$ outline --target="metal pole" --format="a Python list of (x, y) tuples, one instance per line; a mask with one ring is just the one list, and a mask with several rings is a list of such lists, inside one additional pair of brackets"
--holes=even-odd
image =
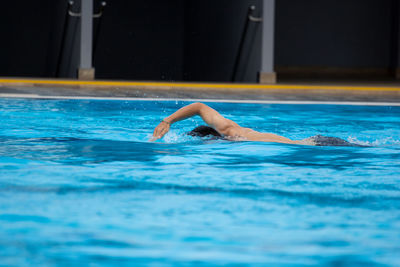
[(261, 62), (260, 83), (276, 83), (276, 75), (274, 71), (274, 44), (275, 10), (275, 0), (263, 0), (263, 10), (262, 33), (262, 41)]
[(93, 0), (81, 0), (81, 18), (80, 53), (80, 57), (79, 76), (78, 74), (79, 79), (84, 79), (89, 80), (94, 79), (94, 70), (92, 66), (92, 55), (93, 21)]

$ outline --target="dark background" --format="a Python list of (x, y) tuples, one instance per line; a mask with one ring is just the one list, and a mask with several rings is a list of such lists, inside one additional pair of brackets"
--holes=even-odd
[[(145, 0), (108, 0), (102, 19), (94, 19), (94, 63), (97, 79), (159, 80), (210, 81), (230, 81), (249, 5), (257, 5), (256, 16), (261, 10), (261, 0)], [(397, 66), (398, 34), (398, 0), (276, 0), (275, 64), (278, 74), (293, 69), (333, 68), (374, 70), (383, 75), (389, 75), (391, 70)], [(0, 18), (0, 76), (47, 77), (75, 77), (78, 60), (79, 20), (71, 17), (66, 25), (67, 0), (42, 0), (38, 1), (14, 0), (2, 2), (2, 14)], [(260, 67), (261, 39), (261, 24), (250, 23), (236, 78), (237, 81), (256, 82)], [(62, 38), (65, 25), (67, 29), (63, 46)], [(95, 12), (99, 9), (99, 1), (95, 0)]]

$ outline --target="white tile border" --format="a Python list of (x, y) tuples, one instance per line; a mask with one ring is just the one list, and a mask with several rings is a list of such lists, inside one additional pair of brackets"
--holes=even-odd
[(308, 101), (286, 100), (240, 100), (218, 99), (202, 99), (180, 98), (147, 98), (125, 97), (106, 97), (84, 96), (45, 96), (34, 94), (14, 94), (0, 93), (0, 98), (14, 98), (37, 99), (58, 99), (69, 100), (67, 99), (76, 100), (112, 100), (135, 101), (173, 101), (196, 102), (209, 102), (232, 103), (237, 103), (260, 104), (283, 104), (306, 105), (343, 105), (366, 106), (400, 106), (400, 103), (392, 102), (370, 102), (348, 101)]

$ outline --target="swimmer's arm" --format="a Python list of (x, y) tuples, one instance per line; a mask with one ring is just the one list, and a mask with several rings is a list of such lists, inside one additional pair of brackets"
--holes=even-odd
[(231, 120), (225, 118), (215, 110), (208, 106), (202, 103), (194, 103), (180, 109), (168, 117), (163, 120), (155, 129), (153, 135), (152, 141), (162, 138), (169, 130), (171, 125), (176, 122), (198, 115), (202, 118), (204, 122), (215, 129), (223, 135), (231, 126), (239, 126)]

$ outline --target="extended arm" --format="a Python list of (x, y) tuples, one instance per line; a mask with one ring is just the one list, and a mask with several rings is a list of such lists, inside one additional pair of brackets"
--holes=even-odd
[(201, 117), (205, 123), (212, 127), (220, 133), (224, 134), (228, 128), (234, 126), (239, 126), (234, 122), (225, 118), (215, 110), (208, 106), (204, 104), (200, 103), (196, 103), (185, 106), (174, 113), (163, 120), (155, 129), (153, 135), (152, 141), (162, 138), (169, 130), (170, 126), (174, 123), (188, 118), (197, 115), (201, 116)]

